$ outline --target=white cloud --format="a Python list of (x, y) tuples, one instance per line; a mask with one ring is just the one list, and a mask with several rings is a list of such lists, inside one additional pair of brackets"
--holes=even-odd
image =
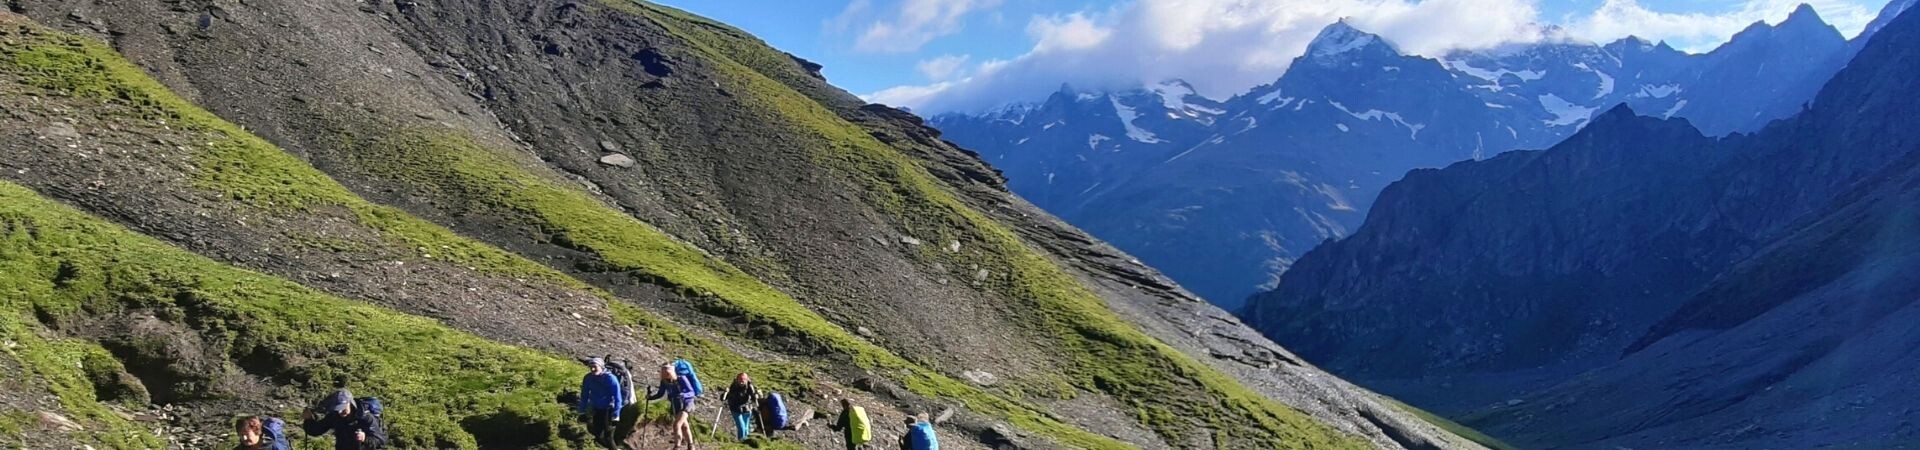
[(1808, 3), (1828, 22), (1850, 37), (1858, 33), (1877, 13), (1877, 9), (1868, 7), (1857, 0), (1748, 0), (1727, 11), (1708, 13), (1681, 13), (1654, 11), (1633, 0), (1606, 0), (1601, 7), (1589, 15), (1568, 22), (1567, 28), (1574, 36), (1596, 41), (1609, 41), (1632, 35), (1655, 41), (1665, 41), (1677, 48), (1692, 52), (1705, 52), (1724, 42), (1727, 38), (1758, 21), (1777, 23), (1783, 20), (1800, 4)]
[(889, 13), (877, 14), (871, 0), (854, 0), (836, 18), (828, 22), (829, 30), (844, 31), (858, 27), (858, 33), (853, 46), (856, 51), (876, 53), (907, 53), (915, 51), (937, 38), (961, 31), (964, 17), (970, 13), (995, 8), (1002, 0), (904, 0)]
[(868, 100), (932, 112), (990, 107), (1007, 101), (1037, 98), (1065, 83), (1087, 88), (1114, 87), (1173, 78), (1189, 80), (1203, 95), (1226, 96), (1275, 79), (1325, 25), (1348, 16), (1356, 26), (1382, 34), (1412, 52), (1467, 46), (1486, 46), (1535, 35), (1535, 11), (1529, 0), (1139, 0), (1109, 10), (1033, 18), (1027, 31), (1036, 44), (1029, 53), (960, 79), (907, 89), (895, 88), (867, 95)]
[(1850, 36), (1870, 21), (1876, 11), (1861, 4), (1875, 0), (1730, 0), (1731, 9), (1716, 13), (1676, 14), (1651, 11), (1632, 0), (1610, 0), (1590, 14), (1551, 20), (1540, 16), (1537, 0), (1136, 0), (1108, 10), (1034, 18), (1027, 28), (1035, 47), (1017, 58), (984, 62), (969, 75), (928, 85), (895, 87), (865, 96), (868, 100), (930, 112), (983, 109), (1011, 101), (1036, 100), (1065, 83), (1082, 88), (1126, 87), (1173, 78), (1188, 80), (1202, 95), (1225, 97), (1278, 78), (1322, 28), (1345, 16), (1356, 28), (1382, 35), (1408, 53), (1432, 56), (1454, 49), (1484, 48), (1510, 42), (1530, 42), (1542, 39), (1541, 22), (1562, 23), (1570, 36), (1604, 42), (1633, 34), (1695, 50), (1710, 48), (1756, 20), (1780, 21), (1801, 1), (1812, 3), (1824, 17)]
[(1084, 12), (1062, 16), (1051, 16), (1035, 17), (1029, 24), (1027, 31), (1036, 41), (1034, 52), (1081, 50), (1099, 45), (1111, 36), (1113, 30), (1096, 24)]
[(930, 80), (937, 81), (947, 80), (960, 73), (962, 68), (970, 60), (970, 55), (945, 55), (938, 57), (920, 61), (915, 68)]

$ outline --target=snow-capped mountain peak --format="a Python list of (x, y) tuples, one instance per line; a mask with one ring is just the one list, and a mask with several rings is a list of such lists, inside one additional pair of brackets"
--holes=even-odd
[(1343, 19), (1324, 28), (1308, 46), (1306, 55), (1311, 59), (1322, 60), (1378, 45), (1385, 47), (1389, 52), (1398, 53), (1391, 43), (1377, 35), (1359, 30)]

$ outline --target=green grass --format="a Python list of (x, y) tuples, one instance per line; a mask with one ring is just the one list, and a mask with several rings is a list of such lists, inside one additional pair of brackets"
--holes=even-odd
[[(439, 201), (464, 214), (484, 214), (530, 224), (553, 243), (598, 255), (609, 271), (623, 272), (645, 281), (678, 290), (684, 296), (705, 301), (703, 308), (714, 315), (745, 318), (750, 327), (772, 327), (778, 334), (800, 336), (850, 359), (851, 363), (884, 374), (908, 374), (896, 377), (918, 394), (958, 400), (977, 411), (1006, 418), (1010, 422), (1078, 446), (1109, 449), (1123, 444), (1070, 427), (1033, 407), (986, 393), (932, 371), (857, 337), (759, 279), (592, 198), (520, 169), (505, 157), (458, 134), (411, 129), (353, 150), (354, 164), (375, 175), (423, 189)], [(615, 310), (623, 317), (631, 317), (633, 310)]]
[[(114, 448), (159, 448), (163, 443), (143, 428), (115, 414), (105, 403), (97, 401), (85, 361), (97, 359), (108, 352), (96, 344), (79, 340), (42, 337), (32, 325), (34, 317), (23, 302), (36, 295), (25, 291), (15, 278), (24, 272), (7, 247), (0, 249), (0, 338), (16, 344), (14, 348), (2, 350), (20, 363), (26, 374), (44, 382), (69, 418), (88, 428), (71, 436), (78, 442)], [(24, 428), (38, 421), (30, 417), (21, 416), (6, 428)], [(0, 205), (0, 230), (6, 230), (5, 205)], [(0, 190), (0, 200), (13, 201)]]
[(19, 77), (25, 84), (44, 89), (47, 93), (120, 104), (125, 114), (177, 130), (196, 132), (202, 140), (187, 149), (196, 160), (195, 184), (239, 202), (273, 212), (290, 215), (306, 212), (319, 205), (347, 208), (361, 224), (378, 231), (392, 247), (411, 250), (418, 258), (443, 260), (502, 276), (536, 279), (568, 287), (583, 288), (587, 285), (504, 251), (458, 236), (449, 230), (394, 209), (367, 202), (304, 161), (178, 97), (108, 47), (97, 42), (15, 21), (0, 24), (0, 35), (12, 42), (0, 50), (0, 70)]
[[(206, 142), (187, 149), (197, 161), (195, 185), (224, 194), (227, 198), (274, 213), (295, 215), (323, 206), (346, 208), (363, 225), (378, 232), (385, 241), (374, 244), (412, 254), (416, 258), (446, 261), (498, 276), (542, 281), (598, 295), (607, 301), (618, 323), (640, 327), (663, 350), (720, 373), (743, 371), (759, 374), (764, 387), (804, 393), (810, 386), (809, 367), (791, 363), (750, 361), (713, 341), (695, 336), (651, 312), (632, 306), (604, 291), (525, 258), (465, 237), (399, 210), (367, 202), (304, 161), (182, 99), (100, 43), (20, 23), (0, 24), (6, 38), (19, 41), (0, 50), (0, 69), (54, 94), (125, 105), (141, 119), (159, 121), (169, 127), (199, 132)], [(339, 252), (373, 252), (367, 243), (295, 234), (288, 236), (297, 244)], [(404, 148), (388, 147), (404, 153)]]
[[(763, 386), (802, 394), (811, 388), (811, 367), (794, 363), (750, 361), (713, 341), (696, 336), (650, 312), (628, 304), (605, 292), (546, 267), (507, 252), (454, 234), (449, 230), (394, 209), (366, 202), (305, 162), (175, 96), (111, 50), (95, 42), (46, 30), (28, 23), (4, 23), (0, 33), (9, 44), (0, 50), (0, 68), (48, 94), (125, 105), (137, 118), (201, 134), (207, 142), (190, 148), (201, 170), (195, 175), (195, 184), (261, 210), (286, 215), (301, 214), (321, 206), (345, 207), (364, 225), (380, 233), (385, 247), (417, 252), (419, 258), (444, 260), (490, 274), (537, 280), (590, 292), (605, 299), (620, 324), (637, 326), (665, 352), (687, 358), (712, 373), (754, 372)], [(372, 251), (365, 243), (294, 234), (289, 237), (299, 245), (349, 252)], [(398, 392), (419, 395), (435, 393), (426, 382), (450, 380), (415, 380), (421, 382), (391, 386)], [(435, 423), (410, 424), (409, 430), (446, 430), (456, 416), (444, 416)], [(441, 442), (471, 446), (459, 433), (418, 433), (424, 439), (455, 439)], [(471, 387), (487, 378), (457, 378), (450, 381)], [(309, 374), (308, 379), (323, 379), (343, 371)], [(39, 304), (43, 308), (57, 309), (78, 304)], [(380, 347), (374, 351), (403, 351), (401, 347)], [(298, 343), (278, 343), (283, 347), (298, 347)], [(79, 314), (85, 311), (69, 310), (62, 313)], [(474, 366), (475, 372), (491, 368)], [(553, 403), (541, 398), (538, 404)]]
[[(1216, 429), (1216, 445), (1254, 444), (1282, 448), (1365, 447), (1364, 441), (1338, 432), (1293, 409), (1259, 395), (1234, 380), (1143, 333), (1108, 309), (1104, 302), (1042, 254), (1026, 246), (1011, 230), (962, 203), (914, 160), (877, 140), (786, 82), (794, 77), (791, 62), (773, 62), (774, 52), (758, 43), (720, 34), (703, 24), (686, 24), (685, 14), (650, 5), (641, 11), (702, 49), (716, 62), (727, 82), (767, 108), (755, 111), (770, 124), (787, 128), (795, 140), (809, 144), (822, 164), (842, 170), (866, 190), (868, 202), (887, 212), (912, 234), (936, 242), (956, 241), (982, 251), (961, 256), (924, 249), (919, 256), (955, 267), (964, 262), (977, 263), (995, 273), (992, 286), (1008, 299), (1022, 302), (1033, 329), (1066, 349), (1065, 373), (1081, 389), (1103, 392), (1138, 409), (1138, 421), (1175, 443), (1188, 442), (1195, 421)], [(1197, 398), (1185, 392), (1205, 392)]]
[(257, 375), (283, 379), (308, 392), (323, 392), (336, 380), (347, 379), (360, 394), (381, 396), (387, 404), (394, 442), (418, 446), (477, 447), (471, 435), (459, 425), (461, 420), (513, 411), (531, 419), (519, 431), (544, 434), (551, 448), (564, 448), (581, 434), (565, 407), (554, 402), (554, 395), (573, 386), (579, 374), (578, 364), (556, 356), (491, 342), (447, 328), (433, 321), (326, 295), (284, 280), (229, 267), (132, 232), (45, 199), (18, 185), (0, 182), (0, 316), (0, 330), (21, 346), (8, 352), (49, 384), (64, 406), (80, 420), (106, 428), (89, 428), (90, 439), (112, 448), (155, 448), (151, 437), (117, 431), (132, 428), (96, 400), (81, 361), (106, 351), (84, 340), (41, 337), (49, 328), (137, 310), (177, 321), (224, 351), (228, 370), (238, 370), (235, 361), (253, 358)]
[(1518, 448), (1477, 430), (1424, 410), (1404, 403), (1390, 397), (1380, 396), (1393, 406), (1414, 415), (1427, 422), (1443, 429), (1453, 434), (1494, 450), (1518, 450)]

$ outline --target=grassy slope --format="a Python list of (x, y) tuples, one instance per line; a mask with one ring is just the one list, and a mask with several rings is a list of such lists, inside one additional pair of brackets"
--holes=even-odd
[[(815, 148), (817, 159), (854, 177), (865, 190), (870, 203), (882, 208), (916, 236), (939, 236), (938, 242), (953, 240), (988, 249), (980, 265), (1000, 274), (992, 285), (1008, 299), (1024, 301), (1040, 334), (1057, 340), (1073, 359), (1063, 362), (1070, 382), (1083, 389), (1102, 391), (1137, 408), (1138, 420), (1174, 442), (1188, 442), (1184, 434), (1192, 431), (1190, 420), (1205, 422), (1216, 430), (1216, 444), (1257, 442), (1270, 448), (1364, 446), (1363, 442), (1338, 432), (1289, 407), (1267, 399), (1230, 378), (1143, 333), (1105, 307), (1104, 303), (1048, 258), (1024, 244), (1011, 230), (962, 203), (914, 160), (885, 145), (790, 85), (801, 76), (789, 59), (742, 32), (671, 9), (650, 5), (615, 5), (645, 15), (697, 45), (723, 69), (723, 76), (768, 108), (756, 112)], [(920, 255), (931, 262), (944, 256), (928, 250)], [(1197, 389), (1204, 397), (1186, 394)]]
[(301, 364), (270, 375), (291, 377), (313, 390), (349, 373), (363, 393), (381, 395), (387, 402), (396, 442), (475, 448), (472, 436), (460, 428), (459, 420), (505, 413), (524, 417), (527, 423), (545, 425), (552, 439), (560, 439), (572, 423), (564, 407), (550, 400), (578, 376), (577, 364), (558, 357), (495, 343), (449, 329), (432, 321), (330, 296), (284, 280), (229, 267), (132, 232), (45, 199), (20, 186), (0, 182), (0, 319), (0, 331), (19, 346), (7, 352), (50, 381), (65, 408), (92, 424), (108, 427), (81, 438), (119, 448), (149, 447), (151, 442), (95, 401), (93, 387), (80, 360), (105, 351), (88, 341), (51, 337), (47, 325), (56, 326), (138, 309), (183, 322), (224, 349), (231, 362), (262, 353), (301, 360)]
[[(417, 130), (390, 135), (362, 150), (363, 162), (372, 172), (432, 190), (447, 202), (465, 202), (474, 213), (504, 213), (537, 224), (561, 244), (593, 252), (620, 269), (635, 271), (650, 281), (679, 288), (687, 295), (721, 300), (719, 305), (763, 324), (798, 332), (853, 358), (857, 364), (885, 373), (906, 373), (902, 381), (921, 394), (958, 400), (974, 409), (1074, 445), (1091, 448), (1125, 447), (1120, 443), (1067, 426), (1035, 408), (989, 394), (919, 366), (851, 335), (772, 287), (582, 193), (553, 184), (456, 134)], [(304, 162), (178, 98), (104, 45), (16, 22), (8, 39), (19, 39), (0, 53), (0, 69), (23, 74), (31, 84), (69, 95), (138, 105), (150, 118), (219, 135), (201, 150), (204, 171), (197, 183), (243, 202), (292, 214), (319, 204), (353, 209), (363, 223), (411, 247), (438, 249), (442, 257), (488, 272), (546, 280), (581, 289), (584, 284), (536, 264), (462, 237), (399, 211), (365, 202)], [(639, 323), (669, 350), (677, 350), (715, 373), (754, 371), (769, 388), (804, 391), (805, 368), (749, 362), (713, 343), (676, 329), (658, 316), (611, 300), (618, 318)]]
[(491, 214), (534, 225), (559, 244), (597, 255), (613, 271), (626, 272), (645, 281), (674, 288), (688, 297), (707, 300), (705, 307), (720, 315), (745, 317), (753, 326), (769, 326), (824, 346), (879, 374), (893, 374), (917, 394), (958, 400), (979, 412), (1003, 418), (1017, 425), (1081, 447), (1116, 448), (1122, 444), (1068, 426), (1033, 407), (986, 393), (906, 360), (835, 325), (791, 297), (744, 272), (580, 192), (557, 185), (517, 167), (500, 156), (462, 136), (440, 132), (412, 131), (398, 134), (358, 151), (359, 163), (379, 175), (429, 189), (441, 201), (469, 214)]
[[(201, 168), (196, 185), (224, 193), (228, 198), (284, 214), (298, 214), (307, 209), (322, 205), (343, 207), (353, 212), (363, 225), (378, 231), (395, 246), (420, 249), (423, 258), (439, 258), (497, 275), (538, 280), (590, 292), (606, 299), (619, 321), (642, 328), (663, 350), (683, 356), (720, 374), (746, 370), (758, 374), (769, 388), (804, 391), (810, 371), (802, 365), (752, 362), (712, 341), (693, 335), (652, 313), (626, 304), (596, 288), (513, 254), (454, 234), (449, 230), (394, 209), (366, 202), (312, 167), (263, 140), (179, 98), (108, 48), (93, 41), (57, 33), (17, 19), (0, 24), (0, 71), (8, 72), (54, 95), (74, 96), (85, 101), (117, 102), (136, 107), (144, 119), (203, 132), (211, 137), (206, 145), (194, 149)], [(97, 345), (76, 342), (65, 344), (97, 349)], [(72, 356), (72, 351), (55, 353)]]

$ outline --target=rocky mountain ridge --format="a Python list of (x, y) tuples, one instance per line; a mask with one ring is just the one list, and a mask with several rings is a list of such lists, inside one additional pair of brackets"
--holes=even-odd
[[(1110, 93), (1065, 89), (1039, 104), (1011, 106), (983, 114), (949, 113), (930, 119), (950, 140), (977, 151), (1008, 176), (1011, 188), (1040, 206), (1135, 255), (1216, 304), (1234, 310), (1249, 295), (1269, 287), (1303, 253), (1326, 240), (1344, 237), (1359, 226), (1381, 189), (1411, 169), (1442, 166), (1459, 160), (1488, 158), (1507, 150), (1548, 148), (1586, 125), (1592, 115), (1622, 103), (1651, 115), (1685, 118), (1717, 135), (1753, 130), (1799, 111), (1822, 82), (1852, 54), (1846, 39), (1805, 5), (1779, 24), (1757, 23), (1711, 53), (1694, 55), (1632, 37), (1603, 45), (1558, 39), (1425, 58), (1403, 54), (1388, 41), (1342, 22), (1328, 26), (1280, 79), (1217, 103), (1160, 94), (1166, 89), (1149, 87)], [(1177, 103), (1199, 107), (1168, 108)]]
[(1316, 249), (1248, 309), (1249, 321), (1328, 369), (1481, 426), (1520, 446), (1547, 448), (1896, 448), (1914, 440), (1905, 405), (1915, 396), (1903, 371), (1914, 334), (1894, 321), (1909, 314), (1920, 294), (1908, 273), (1913, 266), (1916, 141), (1911, 124), (1920, 17), (1892, 15), (1801, 114), (1755, 133), (1716, 138), (1703, 135), (1687, 122), (1612, 110), (1574, 137), (1546, 151), (1513, 153), (1414, 173), (1385, 192), (1367, 224), (1351, 237)]

